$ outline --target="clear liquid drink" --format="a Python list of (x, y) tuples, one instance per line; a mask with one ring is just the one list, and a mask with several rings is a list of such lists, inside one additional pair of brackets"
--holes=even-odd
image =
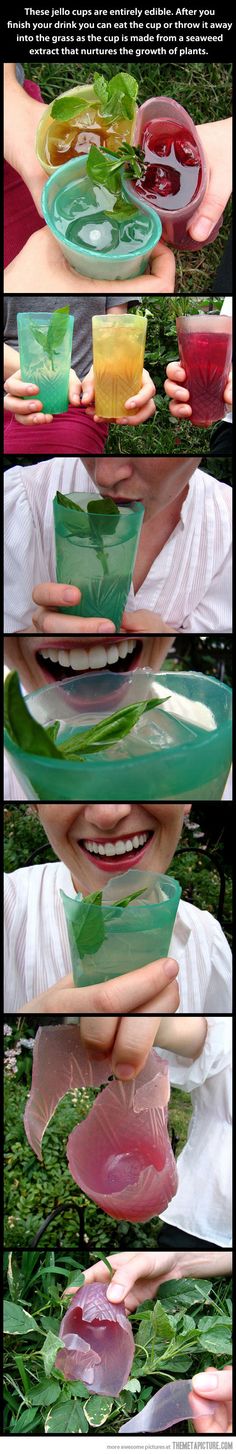
[(51, 335), (51, 342), (49, 330), (55, 314), (49, 313), (29, 313), (17, 314), (18, 337), (21, 375), (24, 382), (30, 382), (38, 385), (39, 392), (37, 397), (42, 403), (44, 412), (55, 415), (67, 412), (68, 408), (69, 377), (71, 364), (71, 358), (74, 318), (68, 314), (64, 319), (61, 330), (62, 338)]

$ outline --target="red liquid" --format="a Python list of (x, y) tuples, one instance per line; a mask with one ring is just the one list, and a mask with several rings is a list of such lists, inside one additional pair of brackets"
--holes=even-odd
[(151, 202), (155, 200), (155, 205), (170, 211), (187, 207), (198, 194), (201, 181), (201, 160), (195, 140), (185, 126), (167, 119), (152, 121), (146, 126), (140, 143), (143, 150), (147, 166), (143, 177), (135, 183), (135, 190)]
[(231, 336), (227, 333), (209, 333), (204, 331), (204, 323), (201, 332), (192, 332), (179, 329), (178, 340), (180, 358), (186, 373), (186, 385), (189, 389), (192, 412), (191, 421), (196, 426), (209, 426), (223, 418), (225, 410), (224, 406), (223, 395), (229, 372), (231, 357)]

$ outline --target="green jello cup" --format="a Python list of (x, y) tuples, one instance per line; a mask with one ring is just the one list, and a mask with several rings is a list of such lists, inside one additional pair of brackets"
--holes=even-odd
[(28, 313), (17, 313), (18, 337), (21, 375), (24, 382), (30, 382), (38, 385), (38, 393), (37, 397), (42, 403), (44, 413), (55, 415), (67, 412), (68, 408), (69, 380), (70, 371), (74, 318), (68, 313), (64, 335), (61, 341), (55, 339), (54, 346), (47, 345), (49, 327), (54, 315), (50, 313)]
[[(74, 984), (81, 987), (101, 983), (137, 969), (168, 955), (169, 948), (181, 892), (180, 884), (173, 878), (163, 875), (156, 875), (144, 870), (130, 870), (113, 876), (104, 888), (102, 906), (90, 905), (78, 895), (72, 899), (60, 891), (65, 913), (71, 954)], [(141, 896), (122, 908), (117, 906), (117, 902), (136, 892)], [(82, 924), (84, 905), (88, 908), (85, 937)], [(109, 872), (109, 859), (106, 866)]]
[[(118, 631), (121, 624), (123, 612), (131, 585), (144, 511), (141, 504), (136, 503), (131, 507), (119, 507), (119, 516), (102, 513), (102, 499), (100, 499), (101, 510), (98, 515), (90, 513), (87, 508), (91, 501), (91, 495), (71, 493), (68, 497), (68, 507), (59, 503), (56, 495), (53, 502), (56, 558), (56, 574), (58, 582), (78, 586), (81, 592), (81, 600), (78, 606), (69, 608), (67, 614), (88, 617), (105, 617), (112, 620)], [(81, 512), (70, 508), (70, 503), (81, 506)]]
[[(93, 672), (59, 683), (30, 695), (26, 700), (31, 715), (44, 726), (49, 726), (56, 720), (60, 722), (58, 745), (73, 738), (79, 727), (84, 731), (113, 713), (136, 702), (153, 699), (153, 710), (144, 715), (128, 735), (105, 750), (84, 755), (74, 761), (49, 759), (19, 748), (5, 730), (5, 743), (7, 754), (29, 800), (62, 802), (73, 801), (115, 802), (221, 800), (231, 764), (232, 748), (232, 694), (230, 688), (201, 674), (162, 672), (155, 676), (149, 671), (139, 669), (133, 673)], [(213, 731), (183, 721), (187, 701), (192, 712), (194, 703), (199, 702), (212, 713)], [(176, 718), (169, 702), (164, 709), (158, 706), (158, 698), (174, 694), (180, 699), (179, 711), (183, 716)]]
[[(113, 281), (121, 281), (138, 276), (147, 270), (153, 250), (161, 238), (162, 225), (157, 212), (150, 206), (138, 199), (134, 202), (135, 212), (127, 219), (119, 222), (112, 216), (111, 206), (115, 205), (115, 197), (101, 183), (93, 184), (87, 175), (87, 155), (82, 155), (60, 166), (47, 181), (42, 192), (42, 209), (47, 225), (71, 268), (90, 279)], [(126, 196), (125, 172), (122, 168), (121, 178), (124, 201)], [(116, 158), (110, 154), (111, 166)]]

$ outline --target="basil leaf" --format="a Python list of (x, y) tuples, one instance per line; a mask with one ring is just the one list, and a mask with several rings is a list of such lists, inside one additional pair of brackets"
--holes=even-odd
[(97, 99), (100, 103), (101, 111), (106, 104), (108, 100), (108, 84), (104, 76), (99, 74), (100, 73), (95, 72), (93, 80), (93, 86), (95, 95)]
[(62, 759), (62, 754), (46, 731), (30, 714), (21, 692), (18, 674), (15, 670), (7, 676), (4, 687), (4, 724), (13, 742), (23, 751), (44, 757), (57, 758)]
[(135, 891), (131, 894), (125, 898), (120, 901), (114, 903), (114, 908), (119, 907), (119, 908), (123, 908), (129, 905), (130, 901), (131, 902), (140, 896), (146, 891), (147, 893), (147, 888), (146, 890), (142, 888), (139, 890)]
[(123, 197), (121, 192), (121, 196), (117, 196), (113, 209), (105, 211), (105, 216), (109, 218), (112, 216), (116, 220), (120, 222), (126, 222), (139, 215), (137, 207)]
[(68, 497), (64, 495), (59, 491), (57, 491), (56, 496), (57, 501), (59, 505), (72, 510), (84, 514), (85, 513), (81, 505), (77, 504)]
[(74, 937), (76, 942), (76, 946), (81, 959), (90, 953), (96, 953), (102, 945), (106, 937), (104, 921), (102, 909), (102, 892), (87, 897), (79, 907), (78, 922), (73, 925)]
[[(66, 759), (71, 758), (83, 757), (85, 754), (101, 750), (108, 747), (121, 740), (130, 733), (143, 714), (154, 709), (156, 705), (161, 706), (162, 702), (152, 700), (137, 703), (122, 709), (96, 724), (93, 728), (86, 732), (81, 731), (68, 741), (63, 743), (63, 755)], [(162, 698), (163, 703), (168, 698)]]
[(93, 498), (88, 502), (87, 513), (89, 520), (90, 529), (95, 538), (99, 532), (99, 526), (102, 537), (107, 534), (109, 535), (114, 533), (116, 529), (120, 515), (119, 509), (114, 500), (110, 498), (102, 500)]
[(52, 315), (47, 334), (47, 346), (49, 354), (59, 348), (66, 334), (69, 314), (69, 306), (64, 307), (56, 310)]
[(46, 353), (48, 352), (47, 343), (47, 333), (44, 332), (31, 322), (30, 327), (32, 333), (35, 339), (40, 345)]
[(116, 193), (120, 186), (120, 179), (119, 174), (123, 164), (122, 157), (117, 157), (115, 161), (111, 155), (103, 148), (99, 149), (95, 146), (91, 145), (86, 164), (86, 172), (90, 179), (95, 184), (104, 185), (106, 189), (112, 193)]
[(60, 121), (66, 121), (80, 116), (80, 114), (85, 113), (88, 106), (85, 95), (83, 97), (73, 94), (63, 96), (54, 100), (52, 105), (50, 114), (53, 119)]

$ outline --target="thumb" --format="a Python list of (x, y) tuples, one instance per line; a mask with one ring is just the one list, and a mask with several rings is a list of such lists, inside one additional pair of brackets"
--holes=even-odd
[(175, 258), (173, 253), (170, 248), (166, 246), (163, 242), (160, 242), (154, 250), (151, 260), (151, 277), (158, 279), (158, 291), (165, 293), (173, 293), (175, 286)]
[(128, 1294), (133, 1288), (136, 1282), (145, 1275), (155, 1276), (156, 1270), (156, 1254), (146, 1254), (140, 1253), (134, 1254), (130, 1253), (130, 1258), (115, 1273), (107, 1288), (107, 1297), (109, 1301), (116, 1303), (126, 1299)]
[(214, 228), (220, 220), (228, 199), (228, 189), (224, 185), (220, 185), (220, 179), (216, 175), (214, 170), (210, 178), (208, 188), (201, 207), (195, 215), (191, 223), (187, 229), (194, 240), (201, 242), (206, 241)]

